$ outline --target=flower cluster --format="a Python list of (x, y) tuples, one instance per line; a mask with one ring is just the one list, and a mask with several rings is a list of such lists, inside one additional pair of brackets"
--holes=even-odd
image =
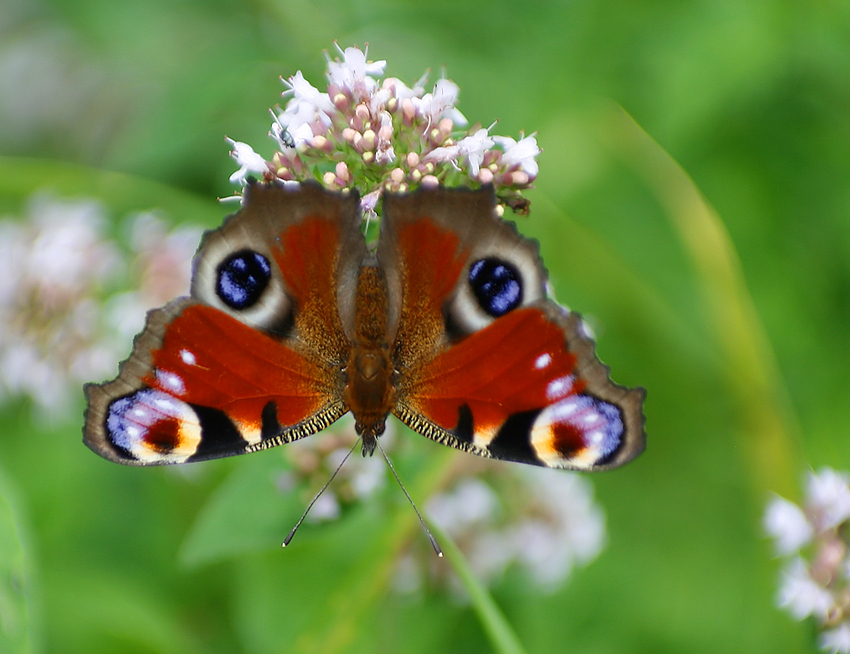
[[(168, 235), (160, 220), (148, 214), (133, 218), (133, 231), (139, 236), (130, 252), (105, 235), (108, 218), (101, 204), (91, 199), (60, 199), (37, 193), (29, 202), (22, 220), (10, 216), (0, 221), (0, 321), (4, 326), (0, 333), (0, 400), (14, 396), (28, 396), (48, 416), (61, 415), (82, 383), (115, 374), (117, 361), (127, 357), (127, 342), (142, 326), (146, 309), (173, 297), (173, 290), (188, 291), (189, 260), (196, 245), (200, 229)], [(122, 293), (122, 287), (142, 288), (142, 292)], [(124, 273), (128, 268), (135, 271), (131, 280)], [(138, 261), (133, 269), (127, 261)]]
[(778, 604), (799, 620), (811, 616), (817, 620), (821, 632), (821, 648), (833, 652), (850, 653), (850, 556), (848, 552), (848, 528), (850, 524), (850, 476), (825, 467), (818, 473), (809, 473), (803, 508), (781, 497), (774, 498), (767, 508), (764, 520), (765, 530), (774, 538), (777, 554), (788, 559), (782, 573)]
[(230, 177), (232, 182), (244, 183), (247, 175), (256, 175), (268, 181), (278, 179), (292, 184), (314, 178), (333, 190), (355, 188), (361, 193), (364, 216), (374, 215), (378, 199), (383, 190), (404, 192), (422, 186), (474, 186), (492, 184), (501, 203), (514, 207), (525, 207), (520, 192), (529, 187), (539, 173), (536, 158), (540, 151), (534, 136), (514, 138), (490, 135), (490, 129), (477, 126), (463, 131), (467, 121), (455, 106), (459, 88), (448, 79), (440, 79), (430, 92), (425, 93), (426, 74), (410, 88), (397, 78), (378, 79), (383, 73), (386, 61), (368, 62), (366, 53), (353, 46), (340, 51), (343, 60), (328, 60), (327, 92), (321, 92), (306, 81), (300, 71), (286, 81), (285, 97), (290, 97), (286, 107), (272, 112), (274, 120), (270, 134), (280, 147), (268, 161), (247, 144), (228, 139), (239, 170)]
[[(513, 565), (538, 590), (553, 592), (561, 586), (575, 566), (585, 566), (597, 557), (605, 542), (605, 519), (603, 509), (594, 501), (592, 484), (584, 478), (557, 471), (510, 465), (496, 465), (490, 460), (487, 466), (475, 466), (476, 470), (465, 470), (450, 484), (449, 489), (430, 498), (425, 507), (427, 517), (447, 532), (464, 553), (477, 577), (486, 584), (496, 584)], [(402, 592), (413, 592), (422, 585), (427, 574), (433, 583), (444, 584), (457, 593), (461, 590), (458, 580), (425, 549), (419, 558), (411, 551), (401, 560), (395, 587)]]

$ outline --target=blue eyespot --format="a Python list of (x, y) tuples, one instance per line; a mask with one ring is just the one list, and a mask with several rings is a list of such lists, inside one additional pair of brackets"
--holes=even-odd
[(242, 250), (225, 259), (217, 268), (216, 294), (226, 305), (235, 310), (244, 310), (253, 306), (259, 299), (270, 282), (271, 276), (270, 264), (267, 258), (256, 252), (249, 250)]
[(470, 268), (469, 279), (472, 290), (479, 305), (487, 314), (496, 318), (504, 315), (517, 307), (522, 303), (523, 291), (519, 270), (513, 264), (494, 258), (488, 258), (475, 261)]

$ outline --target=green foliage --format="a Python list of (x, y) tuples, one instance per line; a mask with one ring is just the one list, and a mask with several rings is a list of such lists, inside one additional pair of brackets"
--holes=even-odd
[[(428, 66), (436, 80), (442, 67), (461, 86), (460, 108), (471, 121), (500, 119), (499, 134), (537, 131), (542, 153), (530, 219), (519, 218), (521, 230), (538, 238), (558, 299), (584, 314), (597, 332), (600, 353), (618, 383), (646, 386), (648, 450), (627, 468), (592, 478), (608, 517), (608, 548), (550, 596), (530, 588), (512, 572), (472, 608), (432, 585), (408, 596), (392, 590), (399, 551), (425, 537), (394, 487), (328, 525), (306, 524), (286, 551), (279, 545), (304, 506), (304, 497), (279, 493), (271, 477), (286, 464), (275, 451), (175, 470), (124, 469), (96, 458), (80, 443), (82, 393), (73, 416), (36, 416), (25, 399), (0, 405), (0, 652), (419, 652), (510, 650), (512, 633), (527, 652), (813, 652), (810, 624), (793, 622), (773, 606), (778, 572), (759, 522), (771, 491), (793, 496), (808, 465), (850, 468), (850, 351), (846, 330), (850, 315), (850, 12), (843, 3), (713, 2), (428, 3), (180, 2), (51, 1), (9, 4), (0, 61), (30, 61), (27, 82), (0, 80), (0, 211), (16, 214), (34, 189), (101, 199), (116, 220), (130, 211), (159, 207), (174, 221), (214, 226), (230, 209), (212, 201), (232, 193), (225, 135), (262, 148), (270, 120), (266, 108), (280, 101), (278, 76), (301, 71), (316, 83), (324, 68), (323, 49), (369, 42), (371, 58), (388, 60), (387, 73), (413, 83)], [(398, 470), (420, 505), (441, 486), (441, 470), (461, 455), (405, 432)]]
[(35, 649), (32, 637), (36, 629), (34, 624), (31, 572), (28, 568), (19, 520), (13, 502), (13, 493), (9, 483), (0, 470), (0, 578), (3, 582), (0, 586), (0, 646), (5, 653), (14, 654), (31, 652)]

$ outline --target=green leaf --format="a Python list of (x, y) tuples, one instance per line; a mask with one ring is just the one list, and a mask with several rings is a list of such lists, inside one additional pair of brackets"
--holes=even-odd
[(114, 211), (119, 213), (157, 208), (167, 211), (172, 219), (183, 221), (191, 220), (210, 225), (218, 224), (225, 215), (234, 209), (221, 206), (211, 198), (203, 199), (185, 191), (141, 177), (97, 169), (80, 164), (44, 160), (6, 157), (0, 156), (0, 211), (12, 211), (17, 209), (20, 202), (36, 191), (44, 190), (70, 197), (88, 196), (100, 199)]
[(275, 481), (287, 470), (279, 453), (269, 453), (243, 458), (234, 472), (217, 488), (199, 514), (181, 546), (180, 561), (191, 568), (243, 554), (279, 546), (305, 507), (300, 494), (292, 492), (280, 493)]

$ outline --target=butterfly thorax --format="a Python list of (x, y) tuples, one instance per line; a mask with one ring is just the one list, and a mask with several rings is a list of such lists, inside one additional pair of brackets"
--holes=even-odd
[(376, 438), (384, 432), (386, 419), (394, 403), (395, 393), (392, 383), (393, 366), (390, 359), (390, 350), (386, 335), (387, 315), (387, 295), (386, 286), (380, 269), (373, 265), (364, 265), (359, 271), (355, 301), (355, 338), (345, 370), (346, 382), (344, 389), (344, 398), (355, 419), (356, 432), (362, 436), (364, 455), (373, 453), (376, 445)]

